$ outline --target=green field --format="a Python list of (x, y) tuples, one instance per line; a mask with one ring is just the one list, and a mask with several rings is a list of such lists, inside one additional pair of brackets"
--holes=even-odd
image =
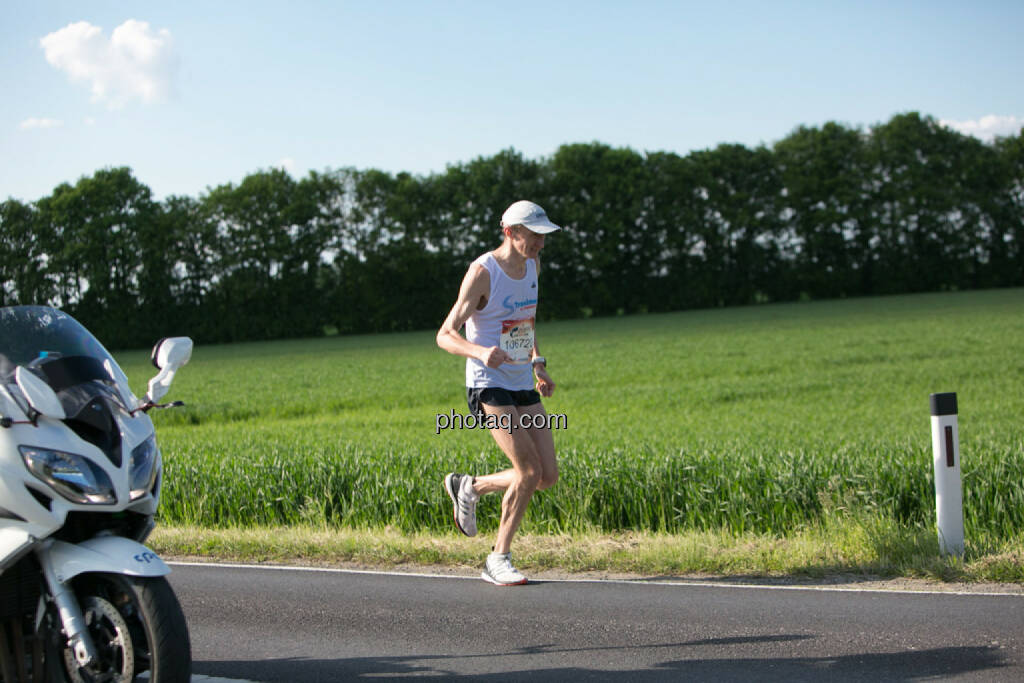
[[(912, 572), (893, 557), (936, 554), (928, 394), (955, 390), (959, 397), (968, 565), (998, 566), (997, 578), (1022, 579), (1024, 510), (1024, 289), (817, 302), (543, 323), (537, 333), (558, 390), (545, 404), (548, 412), (567, 415), (567, 428), (555, 433), (562, 477), (556, 487), (536, 496), (522, 528), (526, 538), (655, 538), (670, 546), (672, 539), (715, 537), (719, 547), (754, 543), (758, 548), (814, 537), (821, 567)], [(447, 471), (485, 472), (504, 466), (504, 459), (484, 430), (434, 432), (437, 413), (464, 412), (463, 361), (438, 350), (430, 332), (217, 346), (197, 346), (192, 362), (179, 373), (169, 398), (182, 399), (188, 407), (154, 415), (166, 464), (161, 524), (186, 529), (309, 529), (427, 539), (439, 561), (446, 559), (437, 543), (457, 545), (440, 480)], [(138, 389), (151, 373), (146, 353), (116, 353)], [(500, 499), (493, 495), (480, 502), (481, 533), (493, 533)], [(669, 563), (650, 568), (725, 571), (728, 566)], [(835, 549), (859, 537), (860, 548)], [(200, 542), (170, 549), (203, 549)], [(744, 571), (762, 571), (747, 561)]]

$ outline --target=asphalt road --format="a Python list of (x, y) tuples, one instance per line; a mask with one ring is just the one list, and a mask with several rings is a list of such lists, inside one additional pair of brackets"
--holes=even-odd
[(263, 568), (175, 565), (171, 580), (189, 621), (197, 681), (207, 677), (286, 682), (405, 679), (411, 677), (497, 681), (803, 681), (916, 681), (930, 678), (971, 681), (1024, 681), (1024, 596), (914, 593), (667, 584), (659, 582), (536, 582), (524, 587), (497, 588), (478, 579)]

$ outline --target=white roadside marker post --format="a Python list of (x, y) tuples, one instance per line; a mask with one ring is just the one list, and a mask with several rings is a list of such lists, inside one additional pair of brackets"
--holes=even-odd
[(960, 453), (958, 437), (958, 413), (956, 393), (935, 393), (930, 396), (932, 440), (933, 447), (937, 525), (940, 553), (962, 555), (964, 551), (964, 533)]

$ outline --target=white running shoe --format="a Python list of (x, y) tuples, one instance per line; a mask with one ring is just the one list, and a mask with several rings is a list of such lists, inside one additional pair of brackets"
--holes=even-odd
[(455, 523), (460, 532), (470, 537), (477, 535), (476, 512), (476, 506), (480, 496), (473, 489), (473, 477), (469, 475), (463, 475), (451, 473), (445, 477), (443, 485), (453, 502), (454, 508), (453, 514)]
[(490, 583), (500, 586), (524, 585), (528, 583), (528, 579), (512, 565), (509, 554), (491, 553), (487, 558), (481, 577)]

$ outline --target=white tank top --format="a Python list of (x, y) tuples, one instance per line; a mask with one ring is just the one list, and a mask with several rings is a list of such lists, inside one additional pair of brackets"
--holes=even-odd
[(528, 390), (534, 387), (531, 359), (535, 338), (534, 328), (538, 297), (538, 283), (536, 262), (528, 258), (525, 277), (516, 281), (504, 272), (492, 253), (488, 252), (475, 260), (472, 265), (481, 265), (489, 272), (490, 290), (485, 307), (472, 313), (465, 325), (467, 340), (485, 347), (498, 346), (515, 360), (491, 369), (475, 358), (466, 359), (466, 385), (471, 388), (498, 387), (510, 390)]

